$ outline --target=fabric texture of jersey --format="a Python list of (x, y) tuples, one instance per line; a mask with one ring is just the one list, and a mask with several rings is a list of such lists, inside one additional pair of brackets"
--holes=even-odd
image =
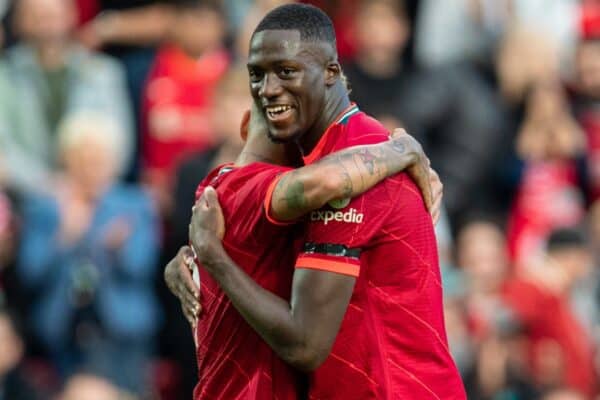
[[(297, 260), (296, 267), (317, 269), (358, 276), (351, 300), (331, 353), (323, 365), (312, 374), (310, 382), (310, 399), (379, 399), (466, 399), (464, 387), (449, 351), (444, 324), (441, 281), (435, 237), (431, 217), (427, 211), (418, 188), (406, 174), (399, 174), (385, 180), (366, 193), (349, 201), (336, 204), (310, 214), (304, 248)], [(360, 111), (354, 105), (348, 109), (330, 126), (313, 151), (305, 159), (306, 164), (311, 163), (330, 153), (352, 146), (377, 143), (388, 139), (389, 134), (381, 124)]]
[[(298, 395), (298, 376), (291, 367), (287, 366), (246, 322), (231, 303), (217, 283), (203, 268), (199, 268), (201, 285), (201, 303), (203, 308), (196, 333), (199, 382), (194, 391), (194, 399), (253, 400), (273, 399), (283, 400), (296, 399)], [(214, 170), (200, 185), (197, 192), (198, 198), (205, 186), (210, 185), (216, 188), (227, 226), (223, 244), (230, 257), (262, 287), (285, 299), (289, 299), (293, 270), (292, 266), (297, 253), (295, 249), (293, 227), (272, 224), (266, 217), (263, 204), (273, 181), (287, 169), (269, 164), (256, 163), (238, 168), (226, 166)]]

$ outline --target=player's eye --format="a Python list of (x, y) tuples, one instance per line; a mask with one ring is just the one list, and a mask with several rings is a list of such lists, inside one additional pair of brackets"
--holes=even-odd
[(262, 80), (263, 74), (259, 71), (255, 69), (249, 69), (249, 77), (251, 82), (258, 82)]
[(289, 67), (282, 67), (280, 70), (279, 75), (285, 78), (288, 78), (293, 76), (293, 74), (297, 71), (293, 68)]

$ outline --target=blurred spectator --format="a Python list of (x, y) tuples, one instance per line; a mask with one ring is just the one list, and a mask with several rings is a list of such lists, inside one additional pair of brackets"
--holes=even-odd
[(587, 183), (591, 199), (596, 200), (600, 198), (600, 3), (594, 1), (584, 3), (580, 25), (581, 37), (576, 49), (575, 66), (575, 79), (572, 85), (572, 98), (574, 111), (586, 134), (588, 145), (587, 157), (589, 174)]
[(5, 187), (5, 174), (6, 172), (3, 166), (2, 158), (0, 155), (0, 298), (2, 298), (1, 293), (3, 292), (2, 271), (10, 264), (13, 257), (16, 236), (14, 211), (11, 197), (9, 195)]
[(461, 229), (457, 239), (457, 261), (466, 276), (465, 310), (468, 335), (462, 338), (463, 347), (471, 346), (471, 354), (473, 358), (464, 370), (465, 382), (470, 398), (475, 399), (511, 398), (520, 399), (528, 399), (533, 397), (535, 390), (527, 381), (527, 374), (522, 367), (524, 363), (520, 357), (522, 340), (521, 330), (502, 298), (502, 290), (508, 276), (509, 268), (506, 246), (503, 233), (491, 217), (480, 216), (472, 219)]
[[(579, 230), (561, 229), (552, 233), (548, 240), (549, 256), (550, 263), (561, 267), (554, 273), (558, 275), (555, 281), (562, 282), (563, 291), (570, 302), (575, 315), (586, 332), (586, 337), (594, 340), (600, 345), (600, 305), (598, 295), (600, 291), (600, 272), (594, 259), (593, 247)], [(594, 216), (590, 217), (592, 224)], [(546, 275), (552, 276), (551, 272)]]
[(135, 400), (135, 398), (127, 396), (109, 382), (98, 376), (86, 374), (78, 374), (71, 377), (68, 381), (63, 391), (57, 400)]
[(590, 263), (590, 252), (581, 234), (573, 230), (557, 230), (550, 235), (548, 242), (548, 259), (543, 267), (508, 283), (504, 291), (505, 299), (521, 323), (525, 327), (530, 344), (527, 354), (534, 380), (541, 388), (550, 388), (566, 386), (576, 389), (588, 396), (597, 395), (597, 376), (594, 366), (594, 343), (576, 313), (573, 298), (577, 287), (577, 283), (588, 276)]
[(23, 373), (21, 365), (25, 352), (25, 348), (23, 338), (14, 315), (0, 305), (0, 399), (7, 400), (33, 400), (41, 398), (32, 384), (28, 379), (27, 375)]
[(137, 391), (143, 387), (147, 367), (146, 363), (153, 350), (153, 340), (159, 321), (159, 312), (153, 289), (158, 247), (158, 223), (153, 205), (147, 195), (136, 187), (127, 187), (116, 183), (116, 162), (121, 136), (117, 125), (108, 115), (88, 113), (71, 114), (61, 125), (58, 134), (59, 151), (64, 165), (64, 174), (57, 182), (51, 194), (31, 196), (24, 207), (24, 220), (18, 272), (24, 285), (28, 287), (34, 299), (31, 315), (32, 328), (62, 371), (67, 374), (82, 366), (105, 376), (125, 388)]
[(115, 158), (120, 173), (127, 165), (131, 153), (132, 129), (131, 111), (126, 97), (124, 76), (118, 64), (109, 58), (88, 52), (73, 42), (71, 33), (75, 22), (75, 9), (71, 0), (18, 0), (15, 6), (15, 27), (22, 39), (22, 43), (8, 50), (0, 66), (0, 145), (5, 155), (9, 178), (16, 188), (25, 191), (34, 191), (50, 185), (50, 175), (56, 165), (56, 129), (61, 119), (76, 111), (91, 110), (108, 113), (117, 123), (122, 134)]
[(529, 92), (526, 98), (525, 115), (517, 137), (516, 147), (517, 155), (522, 163), (522, 172), (510, 216), (508, 237), (511, 254), (518, 268), (530, 268), (540, 261), (543, 254), (545, 241), (549, 233), (556, 228), (566, 226), (574, 226), (580, 222), (584, 215), (585, 202), (582, 191), (581, 167), (585, 149), (584, 137), (570, 110), (563, 89), (556, 83), (537, 83)]
[(173, 7), (166, 1), (142, 0), (78, 0), (80, 15), (85, 23), (79, 30), (79, 37), (83, 44), (92, 49), (114, 46), (151, 46), (159, 44), (166, 36), (172, 23), (173, 15)]
[[(7, 172), (5, 168), (1, 149), (0, 152), (0, 306), (5, 305), (9, 307), (13, 312), (23, 315), (27, 312), (27, 307), (29, 301), (23, 288), (16, 274), (16, 270), (15, 266), (20, 234), (20, 227), (21, 223), (20, 219), (21, 197), (8, 185), (7, 178)], [(29, 333), (26, 329), (24, 333)]]
[(541, 33), (526, 26), (515, 26), (506, 32), (498, 46), (495, 68), (498, 80), (499, 90), (508, 104), (514, 105), (525, 101), (529, 90), (539, 84), (559, 81), (559, 60), (556, 46)]
[[(166, 39), (173, 22), (174, 14), (173, 1), (163, 0), (78, 0), (80, 12), (88, 15), (78, 32), (78, 38), (83, 45), (91, 49), (99, 49), (119, 59), (124, 67), (127, 79), (129, 96), (133, 106), (134, 115), (139, 116), (142, 105), (142, 92), (156, 53), (156, 48)], [(141, 144), (140, 135), (136, 135), (134, 161), (126, 177), (129, 181), (137, 181), (139, 177)], [(135, 118), (136, 132), (141, 130), (139, 118)]]
[(587, 220), (589, 225), (590, 235), (590, 245), (592, 253), (594, 265), (600, 266), (600, 201), (597, 201), (592, 204), (589, 211)]
[(445, 184), (445, 201), (451, 221), (455, 221), (458, 215), (474, 204), (477, 197), (482, 197), (482, 187), (478, 186), (489, 171), (495, 159), (492, 155), (501, 137), (503, 123), (496, 96), (474, 71), (464, 68), (449, 68), (437, 70), (421, 70), (408, 67), (400, 61), (411, 29), (401, 2), (390, 0), (359, 1), (355, 22), (357, 51), (355, 60), (344, 68), (352, 88), (351, 97), (366, 112), (378, 118), (389, 126), (399, 126), (402, 122), (410, 133), (420, 140)]
[(547, 393), (543, 396), (541, 400), (586, 400), (586, 397), (582, 394), (576, 391), (569, 389), (556, 389)]
[(514, 25), (525, 25), (539, 32), (559, 48), (561, 60), (566, 64), (570, 59), (576, 35), (578, 8), (578, 0), (455, 0), (440, 2), (433, 0), (421, 0), (417, 25), (416, 51), (418, 60), (425, 66), (439, 66), (468, 60), (489, 63), (493, 60), (498, 40)]
[(470, 344), (476, 351), (470, 367), (465, 374), (465, 384), (470, 399), (499, 399), (503, 398), (530, 399), (535, 398), (536, 388), (530, 383), (524, 351), (526, 347), (526, 338), (519, 322), (503, 299), (503, 290), (509, 276), (509, 263), (504, 235), (491, 217), (478, 217), (466, 224), (460, 231), (457, 241), (457, 261), (465, 273), (467, 291), (465, 299), (466, 316), (469, 335), (461, 340), (466, 341), (472, 340)]
[(142, 127), (143, 161), (143, 179), (152, 189), (163, 211), (168, 213), (171, 207), (170, 198), (173, 175), (181, 159), (195, 152), (207, 150), (215, 144), (216, 139), (211, 117), (214, 87), (227, 69), (229, 58), (223, 44), (226, 31), (225, 21), (220, 8), (210, 3), (192, 0), (179, 3), (170, 33), (170, 40), (160, 48), (149, 76), (143, 96)]
[(365, 111), (377, 116), (383, 116), (384, 112), (388, 110), (390, 103), (394, 103), (400, 93), (402, 80), (408, 77), (402, 69), (401, 58), (410, 33), (410, 26), (403, 7), (399, 1), (388, 0), (360, 1), (354, 21), (357, 52), (355, 58), (344, 69), (349, 79), (352, 90), (351, 96)]
[(510, 319), (510, 312), (503, 303), (502, 296), (502, 290), (510, 272), (510, 267), (504, 234), (492, 217), (483, 216), (474, 218), (463, 226), (457, 237), (456, 259), (465, 276), (467, 291), (465, 300), (470, 329), (470, 333), (476, 342), (488, 336), (496, 331), (498, 326)]

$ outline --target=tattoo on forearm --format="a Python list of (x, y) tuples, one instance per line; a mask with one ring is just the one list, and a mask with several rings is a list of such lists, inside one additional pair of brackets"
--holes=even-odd
[(399, 140), (394, 139), (393, 141), (392, 139), (392, 149), (399, 153), (405, 153), (406, 149), (406, 147), (404, 143), (403, 143)]
[(376, 156), (372, 154), (369, 150), (363, 149), (358, 152), (358, 155), (361, 160), (364, 164), (371, 175), (373, 175), (375, 171), (375, 165)]
[(297, 210), (306, 208), (307, 204), (307, 200), (305, 196), (304, 187), (303, 183), (295, 181), (289, 184), (285, 192), (284, 200), (286, 201), (288, 208)]
[(342, 192), (344, 197), (351, 197), (353, 193), (353, 184), (350, 175), (345, 167), (343, 167), (344, 171), (342, 172), (343, 182), (343, 188)]

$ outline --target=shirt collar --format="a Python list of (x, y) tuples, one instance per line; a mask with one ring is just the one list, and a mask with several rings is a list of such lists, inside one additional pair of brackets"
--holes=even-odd
[(360, 111), (358, 107), (355, 103), (352, 103), (335, 118), (333, 123), (328, 127), (311, 152), (307, 155), (303, 157), (304, 163), (307, 165), (315, 161), (320, 158), (323, 152), (331, 132), (335, 126), (342, 124), (346, 124), (349, 118)]

